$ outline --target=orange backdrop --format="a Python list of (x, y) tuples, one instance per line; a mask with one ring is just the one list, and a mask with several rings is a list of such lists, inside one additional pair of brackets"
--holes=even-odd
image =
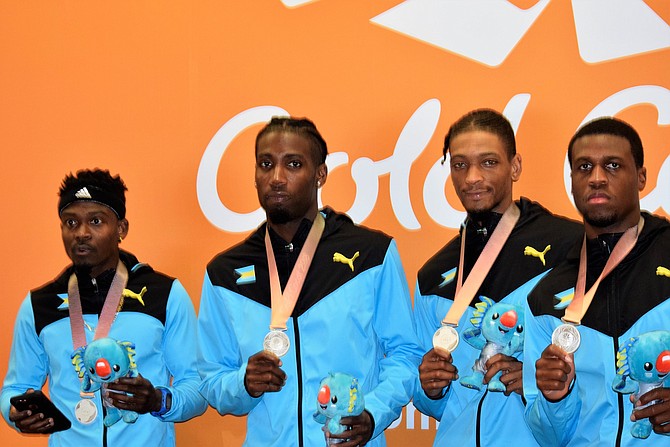
[[(524, 171), (514, 193), (538, 200), (556, 212), (577, 218), (565, 181), (564, 159), (568, 140), (582, 121), (596, 115), (616, 114), (639, 129), (646, 147), (648, 178), (642, 207), (665, 215), (670, 209), (670, 5), (664, 0), (613, 2), (609, 0), (537, 1), (492, 0), (481, 5), (471, 1), (317, 0), (82, 2), (67, 0), (50, 2), (3, 2), (0, 6), (0, 142), (4, 159), (0, 181), (6, 252), (2, 259), (3, 311), (0, 315), (0, 377), (6, 372), (14, 318), (26, 291), (51, 279), (68, 263), (60, 239), (56, 209), (58, 184), (66, 173), (85, 167), (104, 167), (121, 174), (129, 187), (128, 202), (129, 236), (122, 245), (156, 268), (182, 279), (197, 308), (205, 264), (214, 254), (239, 241), (260, 222), (253, 181), (253, 141), (261, 119), (278, 110), (313, 119), (329, 143), (331, 174), (321, 196), (323, 203), (350, 214), (358, 221), (396, 236), (411, 287), (418, 267), (454, 234), (462, 212), (443, 167), (439, 166), (442, 139), (451, 122), (475, 107), (503, 109), (515, 125)], [(210, 409), (204, 416), (178, 426), (178, 443), (190, 446), (241, 446), (245, 419), (219, 415)], [(387, 433), (390, 446), (431, 445), (436, 424), (409, 408)], [(1, 423), (0, 445), (46, 445), (45, 439), (22, 436)]]

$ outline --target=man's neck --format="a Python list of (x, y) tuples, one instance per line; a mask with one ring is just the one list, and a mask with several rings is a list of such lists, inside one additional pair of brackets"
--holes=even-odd
[(300, 218), (291, 220), (291, 221), (285, 223), (279, 224), (274, 223), (268, 218), (267, 222), (270, 227), (275, 233), (288, 243), (292, 242), (302, 222), (305, 218), (313, 222), (316, 216), (318, 209), (313, 212), (308, 213)]
[(630, 228), (638, 224), (641, 216), (639, 212), (608, 226), (602, 227), (595, 226), (584, 221), (585, 234), (588, 239), (594, 239), (602, 235), (609, 234), (623, 233)]

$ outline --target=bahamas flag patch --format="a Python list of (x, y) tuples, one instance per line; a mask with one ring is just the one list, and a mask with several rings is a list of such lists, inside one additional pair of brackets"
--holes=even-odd
[(456, 277), (457, 267), (455, 267), (450, 270), (442, 274), (443, 281), (439, 284), (440, 289), (441, 288), (452, 282), (455, 278)]
[(57, 294), (58, 298), (62, 299), (64, 301), (58, 306), (57, 310), (65, 310), (69, 309), (69, 301), (68, 294), (66, 293), (60, 293), (62, 294)]
[(236, 279), (236, 284), (241, 285), (246, 284), (255, 283), (256, 279), (255, 274), (255, 268), (254, 264), (249, 266), (244, 267), (237, 269), (235, 269), (235, 273), (240, 276)]
[(554, 297), (557, 301), (553, 308), (560, 310), (565, 309), (570, 303), (574, 297), (574, 287), (572, 288), (557, 294)]

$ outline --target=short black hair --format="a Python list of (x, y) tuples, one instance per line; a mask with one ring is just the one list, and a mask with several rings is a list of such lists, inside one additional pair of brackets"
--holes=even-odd
[[(99, 202), (111, 208), (117, 215), (119, 219), (124, 219), (126, 210), (125, 205), (126, 200), (125, 193), (128, 189), (119, 175), (112, 176), (108, 170), (96, 169), (86, 169), (77, 171), (75, 176), (71, 173), (65, 176), (59, 189), (59, 214), (70, 204), (79, 200), (90, 200)], [(76, 194), (84, 188), (89, 189), (89, 197), (82, 198)]]
[(314, 159), (317, 165), (325, 163), (328, 153), (327, 144), (312, 121), (306, 118), (300, 118), (285, 116), (274, 116), (257, 135), (255, 143), (255, 151), (258, 152), (258, 143), (262, 136), (268, 133), (275, 132), (286, 132), (300, 135), (308, 139), (311, 143), (311, 147), (314, 154)]
[(572, 167), (572, 151), (575, 141), (582, 137), (590, 135), (611, 135), (625, 138), (630, 144), (632, 154), (637, 168), (642, 168), (644, 165), (644, 152), (642, 142), (640, 137), (636, 130), (630, 125), (624, 121), (613, 117), (600, 117), (588, 122), (578, 129), (570, 141), (568, 148), (568, 161)]
[(443, 156), (445, 160), (452, 139), (462, 133), (475, 130), (485, 131), (496, 135), (501, 139), (507, 151), (508, 159), (512, 159), (516, 153), (516, 143), (514, 131), (510, 123), (501, 113), (494, 110), (485, 108), (471, 111), (464, 115), (451, 125), (448, 132), (445, 137), (443, 149)]

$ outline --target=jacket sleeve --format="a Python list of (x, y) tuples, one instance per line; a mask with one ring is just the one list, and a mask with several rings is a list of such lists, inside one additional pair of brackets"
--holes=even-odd
[[(418, 282), (417, 281), (414, 297), (414, 316), (418, 335), (423, 348), (424, 353), (432, 349), (432, 338), (435, 330), (441, 326), (441, 321), (438, 316), (436, 296), (424, 296), (421, 294)], [(424, 392), (420, 384), (419, 377), (417, 374), (417, 383), (413, 398), (413, 402), (416, 408), (423, 413), (434, 418), (439, 421), (443, 414), (451, 387), (446, 392), (445, 396), (439, 399), (430, 399)], [(449, 300), (440, 299), (440, 301), (445, 303)]]
[(48, 362), (44, 347), (36, 333), (30, 293), (22, 303), (19, 309), (15, 324), (8, 369), (0, 396), (0, 409), (4, 418), (10, 426), (16, 429), (13, 423), (9, 421), (10, 404), (10, 397), (24, 393), (29, 388), (40, 390), (46, 381)]
[(199, 357), (198, 364), (202, 382), (199, 390), (209, 403), (221, 414), (243, 415), (248, 413), (260, 402), (261, 398), (254, 398), (249, 395), (244, 386), (244, 379), (247, 363), (242, 357), (235, 333), (230, 323), (230, 316), (224, 302), (226, 294), (232, 293), (221, 287), (213, 285), (207, 273), (203, 284), (198, 321)]
[(527, 332), (525, 336), (523, 376), (524, 392), (527, 402), (525, 417), (528, 425), (539, 444), (543, 446), (565, 446), (574, 435), (580, 414), (581, 400), (579, 396), (576, 378), (571, 391), (561, 400), (557, 402), (549, 402), (537, 387), (535, 362), (539, 359), (545, 348), (551, 344), (551, 335), (558, 320), (550, 316), (534, 316), (526, 302), (525, 312), (527, 316), (525, 320)]
[(172, 384), (169, 389), (172, 394), (172, 404), (170, 410), (159, 419), (171, 422), (181, 422), (203, 414), (208, 405), (198, 389), (200, 382), (197, 366), (197, 324), (194, 307), (185, 289), (178, 280), (174, 280), (168, 301), (165, 330), (163, 341), (163, 349), (166, 365), (173, 377)]
[(395, 242), (391, 241), (379, 274), (376, 279), (374, 329), (385, 355), (379, 362), (380, 375), (378, 385), (365, 394), (365, 407), (374, 418), (375, 427), (373, 438), (377, 436), (396, 419), (399, 417), (403, 406), (407, 404), (413, 395), (418, 371), (418, 366), (422, 353), (412, 316), (411, 303), (407, 283)]

